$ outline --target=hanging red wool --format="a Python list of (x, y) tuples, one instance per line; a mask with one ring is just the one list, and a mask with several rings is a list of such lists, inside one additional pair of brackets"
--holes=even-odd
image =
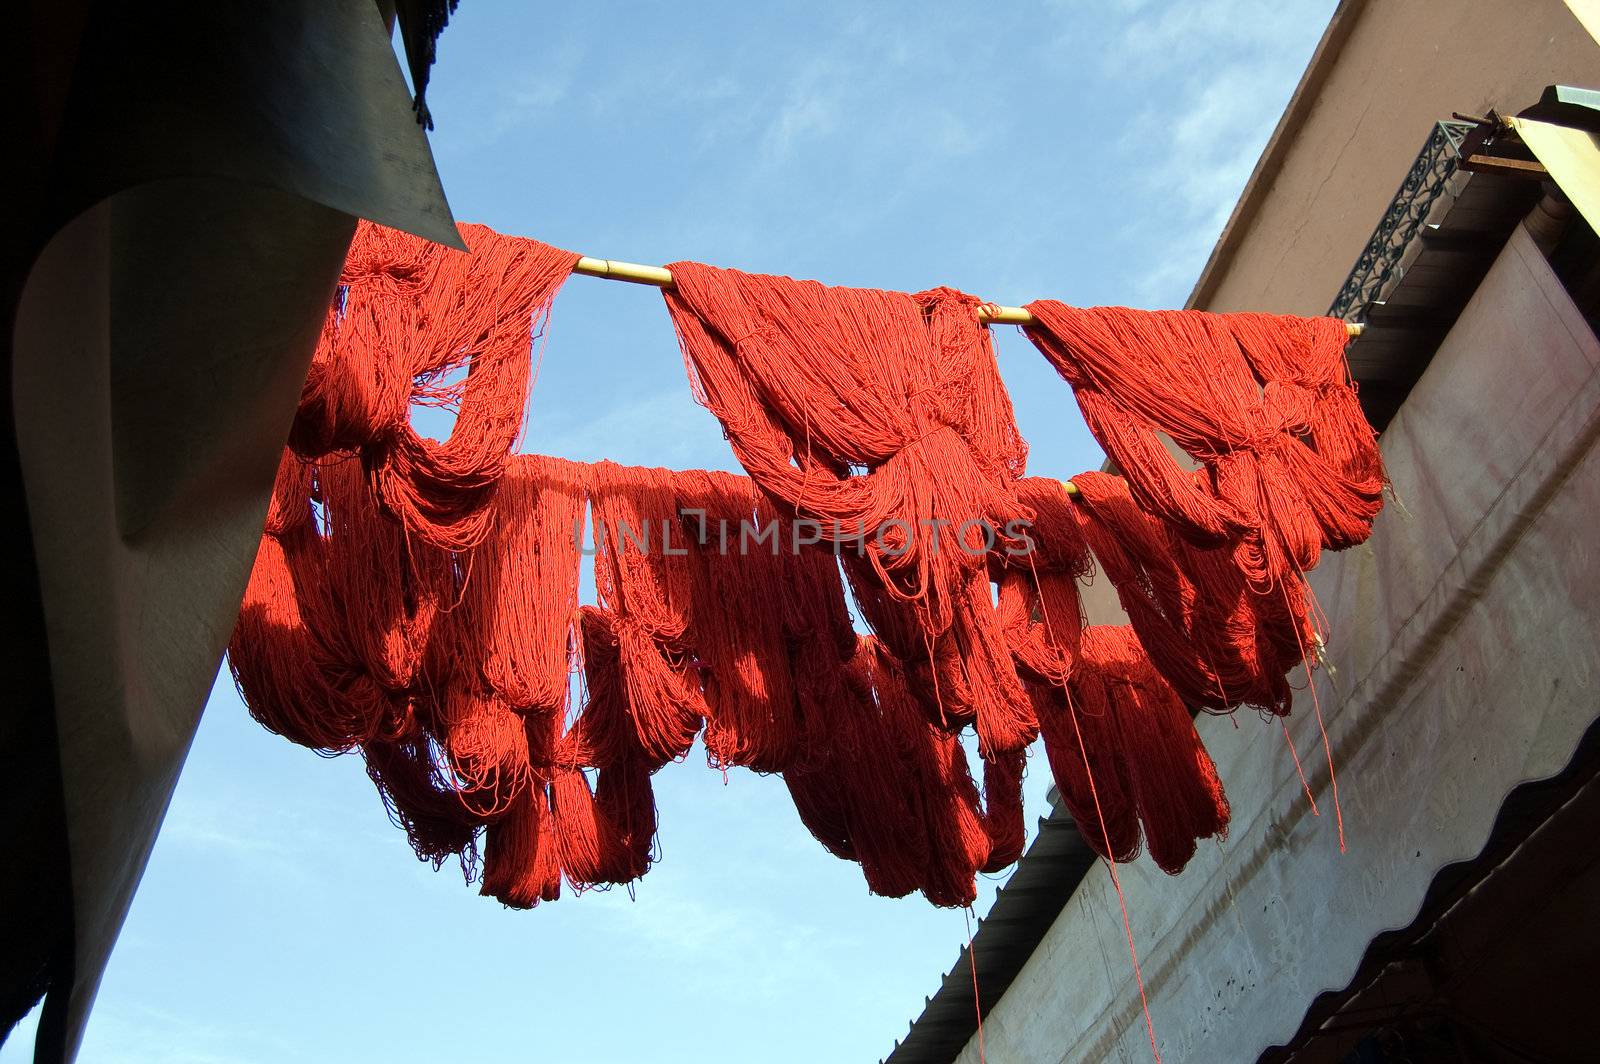
[(903, 777), (898, 770), (900, 754), (894, 747), (868, 671), (854, 662), (858, 654), (872, 655), (871, 641), (860, 641), (851, 624), (837, 560), (830, 551), (814, 546), (779, 551), (781, 572), (779, 611), (794, 686), (800, 753), (783, 775), (802, 822), (832, 855), (861, 863), (870, 891), (898, 898), (921, 887), (927, 864), (925, 825), (914, 818), (910, 791), (921, 782)]
[(551, 807), (557, 831), (557, 843), (563, 876), (575, 891), (601, 886), (625, 884), (644, 875), (653, 859), (653, 840), (656, 827), (654, 801), (647, 770), (639, 762), (627, 762), (598, 771), (594, 789), (581, 769), (557, 768), (551, 791)]
[(1129, 766), (1147, 846), (1157, 865), (1170, 874), (1179, 873), (1193, 855), (1197, 839), (1225, 836), (1231, 813), (1215, 766), (1196, 733), (1192, 720), (1168, 685), (1155, 673), (1131, 629), (1125, 626), (1100, 626), (1086, 631), (1085, 659), (1091, 676), (1097, 671), (1111, 689), (1109, 697), (1116, 709), (1125, 760)]
[(230, 669), (251, 715), (265, 727), (298, 744), (320, 750), (345, 752), (378, 732), (394, 708), (391, 695), (363, 670), (345, 667), (304, 625), (292, 576), (277, 536), (263, 536), (228, 650)]
[[(229, 647), (230, 668), (252, 715), (268, 728), (313, 749), (344, 751), (377, 734), (395, 734), (408, 711), (407, 699), (396, 693), (387, 667), (374, 670), (359, 648), (405, 640), (385, 638), (405, 628), (406, 621), (384, 624), (385, 606), (399, 609), (393, 597), (379, 594), (354, 631), (343, 622), (342, 603), (330, 595), (329, 584), (349, 576), (348, 569), (330, 575), (327, 542), (315, 525), (312, 508), (313, 470), (286, 451), (280, 463), (266, 526)], [(349, 545), (360, 520), (348, 514), (341, 519), (341, 548)], [(376, 649), (371, 656), (385, 665), (394, 663)], [(407, 655), (402, 667), (414, 668), (415, 662)], [(356, 632), (374, 636), (361, 641)], [(383, 628), (374, 635), (373, 623)]]
[[(1138, 506), (1172, 525), (1198, 547), (1228, 546), (1252, 587), (1263, 592), (1298, 578), (1316, 564), (1320, 550), (1363, 542), (1380, 507), (1384, 478), (1373, 432), (1362, 417), (1343, 356), (1347, 335), (1342, 320), (1268, 315), (1213, 314), (1199, 311), (1139, 311), (1116, 307), (1081, 309), (1046, 300), (1028, 304), (1035, 320), (1025, 332), (1073, 388), (1089, 428), (1125, 477)], [(1164, 433), (1206, 469), (1200, 477), (1181, 469), (1156, 434)]]
[(890, 740), (900, 759), (896, 775), (907, 789), (912, 800), (912, 822), (926, 841), (926, 864), (922, 873), (921, 891), (935, 906), (968, 907), (976, 897), (975, 874), (988, 863), (993, 843), (979, 807), (979, 796), (957, 734), (925, 721), (905, 685), (905, 674), (879, 644), (863, 662), (869, 667)]
[[(904, 753), (889, 725), (890, 712), (878, 700), (887, 693), (874, 690), (871, 659), (874, 652), (870, 636), (846, 673), (846, 701), (806, 707), (829, 715), (807, 721), (807, 729), (826, 730), (834, 736), (832, 743), (818, 745), (804, 762), (783, 775), (802, 822), (834, 856), (859, 862), (871, 893), (899, 898), (921, 888), (927, 880), (929, 858), (926, 823), (921, 819), (923, 779), (903, 773)], [(911, 719), (920, 727), (926, 726), (915, 713)]]
[(693, 576), (687, 541), (679, 522), (673, 473), (665, 469), (625, 467), (607, 461), (590, 466), (588, 480), (594, 519), (595, 581), (600, 603), (611, 612), (626, 691), (628, 711), (647, 757), (655, 767), (686, 754), (701, 726), (705, 709), (687, 640)]
[(389, 690), (404, 691), (411, 687), (421, 670), (435, 620), (457, 598), (452, 556), (424, 543), (408, 540), (404, 529), (382, 514), (366, 488), (358, 462), (346, 459), (316, 465), (314, 495), (322, 510), (326, 533), (302, 551), (300, 538), (286, 542), (286, 559), (295, 576), (303, 619), (315, 636), (328, 646), (339, 648), (350, 664), (364, 669)]
[[(625, 883), (642, 876), (651, 864), (656, 815), (650, 775), (652, 768), (628, 716), (628, 697), (616, 635), (616, 620), (604, 611), (586, 606), (581, 613), (587, 700), (577, 720), (560, 740), (551, 789), (551, 805), (562, 873), (572, 887), (579, 891), (600, 885)], [(584, 768), (597, 769), (596, 785), (592, 789)]]
[(486, 826), (480, 894), (493, 897), (514, 908), (532, 908), (541, 901), (554, 901), (560, 897), (560, 863), (547, 790), (543, 782), (523, 792), (504, 816)]
[(465, 683), (482, 685), (518, 711), (556, 712), (567, 703), (571, 643), (578, 606), (586, 467), (562, 459), (520, 454), (511, 460), (500, 488), (494, 519), (481, 547), (463, 559), (464, 582), (458, 603), (437, 627), (436, 644)]
[(429, 861), (436, 869), (453, 856), (459, 858), (469, 871), (476, 863), (476, 836), (485, 819), (467, 809), (443, 767), (439, 749), (422, 731), (414, 730), (403, 738), (371, 738), (361, 747), (369, 774), (395, 823), (403, 829), (419, 859)]
[(1345, 357), (1348, 333), (1341, 337), (1343, 323), (1331, 318), (1306, 319), (1252, 312), (1227, 314), (1230, 330), (1263, 388), (1263, 405), (1290, 426), (1300, 447), (1283, 447), (1283, 457), (1321, 534), (1323, 548), (1338, 550), (1361, 544), (1370, 536), (1372, 522), (1381, 508), (1386, 478), (1375, 432), (1360, 408), (1357, 389)]
[[(919, 889), (935, 905), (962, 907), (975, 898), (975, 872), (987, 859), (990, 846), (976, 803), (976, 789), (968, 775), (962, 788), (957, 784), (966, 769), (964, 753), (955, 737), (930, 725), (905, 685), (904, 672), (885, 647), (875, 639), (867, 636), (850, 664), (855, 688), (866, 694), (865, 706), (877, 709), (859, 719), (854, 746), (837, 752), (839, 759), (854, 757), (855, 762), (829, 766), (841, 791), (854, 857), (861, 863), (870, 891), (895, 898)], [(821, 789), (818, 780), (809, 789)]]
[[(1150, 669), (1131, 660), (1138, 644), (1086, 644), (1081, 654), (1075, 581), (1088, 566), (1078, 524), (1114, 507), (1092, 477), (1080, 515), (1053, 481), (1023, 480), (1014, 489), (1035, 519), (1022, 556), (991, 554), (1002, 591), (999, 611), (989, 599), (958, 611), (930, 664), (915, 608), (886, 592), (866, 561), (846, 551), (866, 614), (887, 637), (858, 639), (849, 621), (838, 560), (828, 548), (799, 542), (811, 529), (781, 516), (748, 479), (719, 473), (585, 467), (530, 456), (513, 461), (488, 533), (478, 551), (452, 556), (412, 541), (376, 507), (352, 461), (308, 467), (286, 458), (251, 595), (235, 638), (236, 667), (254, 712), (301, 740), (338, 736), (326, 746), (362, 745), (372, 777), (420, 856), (437, 863), (455, 854), (470, 866), (483, 846), (483, 892), (520, 907), (557, 897), (563, 878), (575, 890), (636, 879), (652, 862), (656, 820), (650, 773), (664, 761), (661, 736), (675, 734), (670, 749), (686, 749), (706, 712), (712, 762), (783, 772), (804, 822), (835, 855), (859, 861), (871, 890), (896, 897), (918, 889), (937, 905), (967, 905), (975, 895), (975, 873), (1011, 864), (1023, 847), (1022, 748), (991, 750), (979, 793), (954, 719), (939, 714), (942, 704), (969, 705), (974, 682), (963, 632), (992, 629), (1032, 680), (1063, 795), (1082, 817), (1087, 776), (1063, 751), (1078, 735), (1057, 684), (1071, 674), (1074, 694), (1090, 708), (1080, 719), (1115, 855), (1130, 856), (1143, 836), (1165, 868), (1182, 862), (1217, 807), (1203, 785), (1207, 766), (1181, 706)], [(612, 608), (576, 608), (577, 538), (586, 497), (597, 515), (597, 588)], [(569, 626), (577, 616), (586, 698), (565, 728)], [(685, 705), (695, 708), (675, 733), (648, 722), (673, 720)], [(410, 549), (410, 564), (384, 566), (381, 557)]]
[(311, 501), (313, 468), (310, 463), (302, 461), (286, 448), (280, 457), (262, 534), (281, 539), (291, 536), (314, 533), (316, 521)]
[(423, 725), (442, 750), (458, 800), (471, 817), (487, 821), (505, 814), (519, 801), (524, 791), (547, 778), (547, 750), (529, 747), (528, 720), (495, 695), (454, 677), (433, 677), (428, 698), (420, 696), (414, 701)]
[[(488, 507), (521, 427), (531, 372), (530, 346), (556, 293), (579, 257), (530, 239), (502, 235), (480, 224), (459, 227), (472, 252), (465, 254), (398, 231), (364, 222), (359, 224), (341, 276), (342, 303), (331, 311), (312, 362), (289, 443), (304, 458), (319, 459), (334, 453), (358, 453), (378, 500), (416, 538), (444, 550), (465, 550), (481, 542), (491, 523)], [(411, 413), (418, 406), (448, 407), (457, 411), (452, 435), (443, 444), (425, 438), (411, 426)]]
[(989, 843), (988, 853), (979, 870), (988, 873), (995, 873), (1016, 862), (1022, 855), (1026, 841), (1022, 786), (1027, 757), (1026, 749), (1002, 753), (993, 760), (984, 761), (982, 824)]
[(858, 544), (864, 566), (887, 599), (905, 604), (914, 615), (925, 661), (959, 656), (967, 663), (966, 680), (941, 696), (953, 719), (975, 718), (985, 754), (1024, 748), (1036, 732), (1032, 711), (993, 621), (985, 564), (988, 541), (1027, 515), (1012, 489), (1026, 455), (974, 298), (946, 288), (911, 294), (823, 286), (815, 283), (676, 262), (666, 296), (698, 399), (718, 417), (742, 466), (786, 515), (817, 519), (825, 540)]
[(677, 500), (694, 532), (703, 532), (691, 559), (694, 564), (692, 639), (703, 673), (707, 722), (703, 740), (712, 766), (723, 768), (742, 766), (761, 772), (780, 772), (789, 767), (797, 753), (801, 730), (795, 712), (795, 693), (780, 615), (774, 608), (783, 596), (781, 552), (793, 549), (792, 543), (780, 542), (776, 514), (747, 478), (712, 471), (687, 471), (675, 475)]
[[(1364, 540), (1382, 497), (1382, 466), (1344, 365), (1342, 323), (1255, 315), (1159, 314), (1036, 303), (1030, 335), (1073, 385), (1090, 425), (1130, 481), (1085, 475), (1074, 507), (1051, 481), (1020, 481), (1025, 455), (973, 298), (944, 288), (913, 295), (845, 289), (679, 263), (667, 297), (698, 398), (715, 412), (753, 479), (510, 458), (527, 396), (530, 346), (576, 255), (470, 226), (468, 256), (362, 223), (312, 368), (229, 656), (256, 718), (299, 742), (325, 749), (363, 748), (372, 777), (420, 856), (474, 862), (482, 833), (484, 892), (518, 906), (643, 874), (654, 854), (653, 770), (686, 752), (704, 720), (712, 763), (784, 772), (803, 820), (833, 853), (860, 861), (871, 890), (898, 895), (920, 888), (937, 905), (970, 902), (975, 872), (1014, 861), (1024, 842), (1020, 782), (1038, 718), (1066, 801), (1107, 854), (1130, 856), (1144, 839), (1160, 866), (1174, 871), (1227, 822), (1226, 801), (1184, 706), (1288, 708), (1285, 674), (1313, 642), (1302, 575), (1321, 551)], [(1087, 572), (1086, 540), (1117, 587), (1133, 629), (1082, 629), (1075, 582)], [(878, 638), (857, 639), (844, 606), (838, 563), (823, 550), (793, 546), (812, 518), (823, 541), (841, 547), (858, 602)], [(599, 607), (577, 608), (578, 548), (585, 502), (595, 509)], [(436, 444), (411, 429), (414, 408), (456, 407), (451, 438)], [(568, 663), (580, 648), (587, 696), (567, 727)], [(985, 761), (981, 798), (958, 735), (974, 722)], [(778, 535), (730, 554), (720, 532), (725, 523)], [(1159, 443), (1164, 431), (1205, 468), (1184, 473)]]
[[(836, 558), (822, 548), (781, 549), (780, 616), (794, 684), (802, 752), (783, 774), (803, 823), (834, 855), (861, 863), (870, 891), (898, 897), (922, 888), (947, 905), (964, 896), (977, 849), (959, 827), (990, 823), (974, 816), (975, 791), (970, 785), (952, 790), (952, 779), (936, 770), (938, 737), (900, 680), (901, 671), (875, 639), (859, 640), (851, 626)], [(1014, 825), (1005, 797), (993, 801), (993, 824), (1004, 851), (1022, 831), (1019, 781)], [(983, 859), (1005, 857), (985, 840)], [(947, 842), (937, 853), (930, 839)], [(794, 531), (780, 522), (780, 536)]]
[[(874, 727), (878, 713), (871, 690), (852, 682), (843, 662), (828, 670), (800, 672), (800, 661), (815, 664), (814, 658), (825, 655), (809, 637), (791, 649), (791, 662), (796, 664), (797, 708), (805, 754), (782, 774), (801, 821), (819, 842), (836, 857), (867, 863), (863, 856), (875, 851), (869, 835), (881, 824), (892, 839), (903, 831), (904, 821), (896, 818), (896, 782), (892, 781), (880, 729)], [(895, 896), (916, 890), (916, 878), (908, 877)]]
[(779, 611), (793, 677), (802, 739), (800, 756), (783, 774), (804, 823), (832, 854), (861, 862), (870, 890), (897, 897), (919, 888), (944, 904), (958, 904), (971, 888), (975, 870), (995, 871), (1016, 860), (1026, 839), (1020, 787), (1025, 751), (1008, 752), (985, 764), (984, 805), (980, 813), (964, 754), (950, 732), (931, 726), (903, 683), (903, 669), (875, 639), (859, 640), (851, 626), (836, 558), (818, 546), (792, 546), (795, 529), (780, 520), (781, 561)]
[(566, 768), (601, 768), (627, 760), (642, 760), (645, 755), (631, 716), (630, 698), (622, 664), (618, 635), (619, 620), (610, 610), (584, 605), (580, 610), (584, 688), (583, 706), (577, 716), (559, 737), (554, 758), (555, 765)]
[(457, 559), (463, 582), (456, 605), (433, 625), (424, 678), (416, 702), (424, 729), (442, 748), (460, 804), (489, 827), (486, 845), (496, 855), (493, 872), (486, 863), (487, 893), (504, 892), (507, 904), (529, 904), (547, 892), (546, 871), (519, 867), (517, 861), (547, 861), (552, 851), (522, 837), (552, 829), (545, 796), (526, 797), (528, 790), (544, 790), (552, 775), (553, 742), (568, 700), (569, 644), (577, 609), (580, 556), (574, 528), (582, 515), (584, 466), (537, 456), (517, 456), (509, 464), (490, 528), (480, 548)]
[[(780, 520), (776, 525), (779, 544), (776, 609), (793, 685), (798, 734), (796, 755), (789, 768), (788, 777), (842, 758), (853, 764), (862, 757), (859, 719), (877, 711), (862, 701), (863, 692), (850, 683), (849, 666), (858, 649), (859, 637), (853, 628), (837, 558), (827, 547), (794, 542), (802, 528)], [(868, 765), (870, 771), (882, 773), (881, 765)], [(770, 515), (770, 507), (763, 505), (760, 510)]]
[(1157, 865), (1174, 875), (1193, 857), (1196, 839), (1225, 834), (1230, 812), (1218, 776), (1179, 698), (1151, 666), (1132, 629), (1125, 626), (1091, 626), (1084, 629), (1079, 659), (1066, 690), (1036, 685), (1046, 749), (1061, 794), (1091, 849), (1114, 860), (1129, 861), (1138, 851), (1141, 833)]
[(910, 605), (885, 592), (863, 559), (848, 553), (841, 558), (862, 617), (906, 668), (913, 696), (931, 722), (945, 729), (976, 725), (980, 751), (986, 760), (1026, 748), (1038, 734), (1031, 707), (1026, 714), (986, 712), (983, 707), (994, 705), (996, 692), (1006, 692), (1018, 683), (1000, 614), (995, 611), (988, 574), (974, 574), (961, 589), (961, 604), (946, 635), (930, 643)]
[(656, 859), (657, 812), (650, 771), (642, 760), (635, 757), (598, 770), (595, 783), (595, 808), (612, 834), (612, 847), (597, 881), (618, 885), (628, 883), (644, 875)]
[[(530, 715), (527, 719), (530, 745), (544, 751), (543, 764), (533, 772), (533, 785), (517, 798), (506, 815), (487, 824), (483, 892), (517, 908), (557, 899), (563, 877), (576, 892), (600, 885), (626, 882), (643, 875), (652, 859), (656, 812), (647, 767), (629, 715), (616, 642), (614, 618), (600, 609), (585, 606), (580, 612), (586, 695), (584, 705), (570, 728), (562, 729), (562, 713)], [(585, 771), (598, 769), (598, 786), (592, 791)]]
[(996, 613), (1017, 664), (1028, 678), (1060, 686), (1067, 681), (1077, 655), (1084, 624), (1077, 582), (1093, 571), (1088, 548), (1079, 527), (1079, 517), (1059, 482), (1042, 478), (1024, 478), (1016, 484), (1019, 496), (1035, 515), (1022, 548), (1013, 554), (997, 554), (993, 560), (998, 591)]
[(1217, 713), (1245, 704), (1283, 716), (1293, 701), (1286, 674), (1300, 663), (1313, 638), (1304, 583), (1293, 580), (1263, 594), (1251, 589), (1225, 549), (1207, 550), (1192, 546), (1171, 528), (1137, 508), (1123, 479), (1102, 473), (1085, 473), (1074, 478), (1079, 500), (1074, 511), (1104, 573), (1112, 582), (1133, 627), (1154, 665), (1189, 706)]

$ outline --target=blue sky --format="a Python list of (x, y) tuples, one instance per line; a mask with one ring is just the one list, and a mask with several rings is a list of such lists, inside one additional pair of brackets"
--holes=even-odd
[[(1334, 7), (1334, 2), (871, 3), (520, 4), (466, 0), (444, 37), (431, 93), (436, 157), (456, 216), (594, 255), (654, 263), (684, 258), (853, 285), (911, 289), (946, 283), (1006, 304), (1047, 296), (1082, 304), (1181, 306)], [(631, 892), (592, 893), (520, 914), (476, 896), (455, 870), (421, 866), (385, 816), (357, 758), (321, 759), (254, 726), (224, 674), (212, 698), (87, 1031), (81, 1060), (205, 1064), (284, 1061), (872, 1061), (887, 1053), (954, 959), (965, 934), (962, 913), (868, 896), (856, 867), (830, 858), (799, 824), (781, 782), (736, 771), (725, 781), (695, 756), (658, 774), (662, 860)], [(523, 447), (589, 461), (733, 468), (716, 422), (690, 399), (671, 326), (654, 290), (578, 277), (559, 296)], [(1100, 462), (1064, 384), (1014, 329), (996, 329), (999, 355), (1037, 475), (1068, 476)], [(1029, 762), (1029, 822), (1043, 812), (1048, 773), (1041, 755)], [(27, 1028), (0, 1052), (0, 1064), (26, 1060)]]

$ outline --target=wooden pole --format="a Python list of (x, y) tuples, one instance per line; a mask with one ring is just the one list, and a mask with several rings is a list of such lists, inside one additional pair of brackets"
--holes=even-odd
[[(574, 271), (583, 275), (665, 288), (674, 284), (671, 272), (665, 268), (586, 256), (579, 259)], [(990, 303), (982, 305), (978, 312), (979, 320), (986, 324), (1004, 324), (1027, 325), (1033, 323), (1034, 317), (1023, 307), (1002, 306)], [(1349, 322), (1346, 327), (1349, 337), (1360, 336), (1365, 326)]]

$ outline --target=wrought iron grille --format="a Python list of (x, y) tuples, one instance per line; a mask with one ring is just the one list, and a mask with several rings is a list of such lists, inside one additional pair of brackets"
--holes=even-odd
[(1377, 298), (1410, 244), (1427, 219), (1436, 200), (1446, 191), (1455, 172), (1463, 139), (1475, 126), (1470, 122), (1442, 121), (1436, 123), (1379, 223), (1330, 307), (1329, 316), (1353, 320), (1363, 315), (1368, 305)]

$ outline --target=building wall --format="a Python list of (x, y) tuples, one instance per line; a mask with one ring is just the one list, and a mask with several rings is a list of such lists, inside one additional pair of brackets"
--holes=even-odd
[[(1600, 506), (1600, 346), (1526, 234), (1518, 229), (1382, 440), (1395, 492), (1366, 547), (1326, 558), (1311, 582), (1331, 620), (1332, 672), (1316, 686), (1338, 770), (1348, 852), (1339, 853), (1329, 775), (1310, 699), (1302, 694), (1289, 725), (1323, 815), (1312, 817), (1277, 722), (1203, 717), (1198, 726), (1225, 780), (1235, 815), (1230, 839), (1202, 850), (1181, 877), (1166, 878), (1145, 858), (1119, 869), (1163, 1060), (1246, 1061), (1292, 1036), (1316, 994), (1346, 985), (1373, 935), (1411, 922), (1437, 869), (1479, 852), (1505, 795), (1518, 784), (1559, 772), (1585, 728), (1599, 716), (1600, 553), (1591, 534)], [(1203, 277), (1192, 303), (1210, 309), (1323, 313), (1434, 122), (1456, 110), (1516, 112), (1552, 82), (1600, 85), (1600, 48), (1560, 0), (1469, 0), (1448, 6), (1402, 0), (1346, 0)], [(982, 1028), (988, 1061), (1152, 1060), (1116, 894), (1104, 865), (1092, 870)], [(958, 1059), (975, 1064), (981, 1057), (975, 1036)]]
[(1302, 86), (1290, 104), (1194, 292), (1190, 305), (1216, 311), (1251, 310), (1308, 314), (1325, 313), (1433, 124), (1453, 113), (1516, 112), (1536, 102), (1544, 86), (1555, 83), (1600, 87), (1600, 47), (1563, 0), (1459, 0), (1446, 4), (1405, 0), (1346, 0), (1338, 9)]
[[(1600, 550), (1591, 534), (1600, 503), (1600, 346), (1527, 235), (1519, 228), (1383, 439), (1394, 494), (1368, 545), (1324, 560), (1311, 582), (1331, 621), (1333, 673), (1316, 685), (1337, 768), (1348, 851), (1340, 854), (1329, 778), (1310, 700), (1301, 696), (1289, 723), (1322, 815), (1312, 816), (1276, 722), (1208, 717), (1197, 722), (1226, 784), (1235, 815), (1230, 839), (1202, 849), (1183, 875), (1168, 879), (1144, 859), (1120, 868), (1162, 1057), (1168, 1061), (1247, 1061), (1293, 1035), (1315, 994), (1347, 984), (1373, 935), (1410, 924), (1437, 869), (1479, 853), (1505, 795), (1520, 783), (1558, 773), (1600, 708)], [(994, 1061), (1151, 1060), (1115, 893), (1103, 864), (1090, 873), (984, 1025), (985, 1056)], [(977, 1064), (975, 1039), (958, 1059)]]

